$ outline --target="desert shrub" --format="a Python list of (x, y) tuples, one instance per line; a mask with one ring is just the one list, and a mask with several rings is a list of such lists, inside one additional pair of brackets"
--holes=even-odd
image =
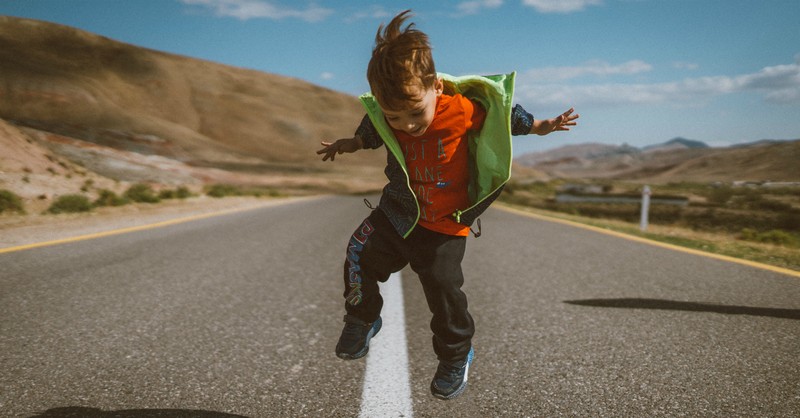
[(12, 192), (8, 190), (0, 189), (0, 213), (7, 211), (21, 213), (25, 213), (23, 201), (19, 196)]
[(719, 206), (723, 206), (735, 195), (734, 191), (731, 187), (727, 186), (720, 186), (722, 187), (712, 188), (708, 190), (706, 195), (707, 199), (710, 204)]
[(248, 189), (244, 194), (256, 197), (262, 197), (266, 196), (271, 197), (279, 197), (283, 195), (280, 191), (274, 189), (268, 188), (258, 187), (260, 188)]
[(81, 191), (84, 192), (88, 192), (93, 185), (94, 185), (94, 181), (91, 179), (87, 179), (86, 181), (85, 179), (83, 186), (81, 187)]
[(795, 247), (800, 246), (800, 238), (793, 234), (782, 230), (772, 230), (764, 232), (759, 232), (745, 227), (740, 233), (739, 238), (743, 240), (758, 242), (776, 244), (774, 245), (791, 246)]
[(53, 204), (48, 208), (47, 212), (54, 214), (65, 213), (86, 212), (92, 210), (92, 204), (86, 196), (77, 194), (70, 194), (61, 196), (55, 200)]
[(761, 210), (775, 212), (788, 212), (792, 211), (792, 205), (788, 203), (771, 199), (761, 197), (748, 203), (747, 208), (754, 210)]
[(564, 206), (573, 210), (575, 214), (595, 218), (619, 219), (623, 221), (634, 222), (638, 221), (640, 216), (640, 209), (638, 205), (589, 203), (579, 203), (577, 204), (559, 204), (559, 206)]
[(227, 184), (214, 184), (206, 188), (206, 194), (211, 197), (220, 198), (228, 196), (247, 196), (262, 197), (266, 196), (273, 197), (279, 197), (283, 194), (279, 191), (268, 187), (258, 186), (238, 186)]
[(142, 183), (138, 183), (131, 186), (124, 194), (124, 196), (132, 201), (136, 202), (149, 203), (156, 203), (160, 202), (160, 198), (156, 195), (154, 191), (150, 185)]
[(159, 199), (185, 199), (191, 196), (191, 192), (187, 187), (181, 186), (174, 190), (170, 189), (165, 189), (160, 191), (158, 195)]
[(707, 209), (703, 210), (693, 210), (685, 212), (683, 216), (682, 223), (689, 227), (696, 230), (725, 231), (733, 233), (737, 233), (744, 229), (750, 229), (763, 232), (775, 229), (793, 230), (789, 226), (800, 222), (800, 214), (794, 217), (790, 214), (780, 215), (763, 211), (751, 211), (716, 209)]
[(183, 186), (179, 187), (175, 190), (175, 197), (179, 199), (185, 199), (191, 197), (191, 192), (187, 187)]
[(115, 192), (105, 189), (99, 191), (98, 197), (93, 204), (96, 206), (121, 206), (129, 203), (130, 201), (123, 197), (118, 196)]
[(170, 189), (164, 189), (158, 192), (158, 198), (163, 200), (174, 199), (175, 197), (175, 191)]
[(242, 194), (241, 190), (235, 186), (224, 184), (215, 184), (208, 187), (206, 194), (211, 197), (220, 198), (228, 196), (238, 196)]
[(788, 212), (780, 214), (777, 219), (777, 228), (796, 232), (800, 232), (800, 211), (794, 210), (792, 212)]

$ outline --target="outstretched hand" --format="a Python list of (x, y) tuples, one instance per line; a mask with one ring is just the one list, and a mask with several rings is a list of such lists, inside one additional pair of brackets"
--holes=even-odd
[(336, 154), (349, 153), (354, 152), (362, 148), (362, 144), (360, 138), (356, 137), (351, 138), (346, 138), (340, 139), (332, 143), (324, 141), (320, 143), (325, 147), (317, 151), (318, 155), (324, 155), (322, 160), (325, 161), (329, 159), (334, 162)]
[(542, 120), (535, 120), (530, 133), (534, 133), (540, 135), (546, 135), (555, 131), (569, 131), (571, 126), (575, 126), (578, 124), (575, 120), (579, 118), (579, 114), (573, 114), (575, 108), (570, 108), (569, 110), (554, 118)]

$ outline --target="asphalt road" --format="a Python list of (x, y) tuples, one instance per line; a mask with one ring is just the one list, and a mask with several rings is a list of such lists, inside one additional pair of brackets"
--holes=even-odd
[[(271, 207), (109, 237), (0, 254), (0, 415), (12, 417), (329, 417), (358, 416), (366, 361), (340, 361), (333, 352), (342, 324), (341, 274), (346, 241), (368, 212), (359, 198), (330, 197)], [(464, 266), (471, 311), (476, 320), (475, 361), (466, 395), (447, 403), (430, 397), (428, 386), (437, 364), (430, 345), (429, 312), (416, 277), (407, 269), (402, 274), (413, 416), (421, 417), (684, 416), (800, 417), (800, 278), (639, 243), (595, 232), (492, 209), (482, 217), (483, 237), (469, 240)]]

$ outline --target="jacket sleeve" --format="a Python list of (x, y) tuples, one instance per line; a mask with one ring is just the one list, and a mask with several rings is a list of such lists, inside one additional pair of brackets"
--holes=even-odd
[(512, 108), (511, 121), (511, 125), (512, 135), (525, 135), (529, 134), (533, 125), (534, 118), (532, 114), (528, 113), (521, 105), (517, 104)]
[(360, 136), (362, 140), (364, 149), (375, 149), (384, 144), (367, 114), (365, 115), (355, 133), (355, 135)]

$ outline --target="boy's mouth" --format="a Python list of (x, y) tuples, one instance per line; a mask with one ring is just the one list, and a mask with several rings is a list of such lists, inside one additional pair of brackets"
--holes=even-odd
[(426, 127), (421, 126), (411, 131), (407, 132), (409, 135), (414, 136), (418, 136), (422, 135), (425, 131), (425, 129)]

